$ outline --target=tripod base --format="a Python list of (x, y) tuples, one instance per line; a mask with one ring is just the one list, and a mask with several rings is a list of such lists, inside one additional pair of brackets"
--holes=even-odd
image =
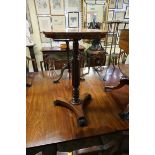
[[(61, 72), (58, 78), (58, 79), (53, 80), (53, 83), (59, 83), (59, 82), (61, 79), (66, 68), (67, 69), (68, 68), (68, 64), (64, 66), (61, 70)], [(84, 75), (80, 77), (80, 80), (83, 81), (85, 80), (83, 76), (84, 76)], [(69, 71), (69, 79), (70, 77), (70, 69)], [(70, 65), (70, 64), (69, 63), (69, 65)]]
[(76, 116), (78, 125), (81, 127), (85, 126), (87, 125), (87, 121), (84, 115), (84, 104), (85, 106), (87, 102), (88, 103), (92, 98), (90, 94), (87, 93), (83, 94), (81, 98), (79, 103), (72, 103), (72, 102), (70, 103), (66, 101), (63, 101), (65, 100), (60, 98), (54, 101), (54, 105), (57, 106), (61, 106), (66, 108), (72, 111)]
[(61, 70), (61, 72), (58, 79), (54, 80), (53, 79), (53, 83), (59, 83), (59, 82), (62, 77), (65, 70), (66, 69), (68, 68), (68, 64), (64, 66)]

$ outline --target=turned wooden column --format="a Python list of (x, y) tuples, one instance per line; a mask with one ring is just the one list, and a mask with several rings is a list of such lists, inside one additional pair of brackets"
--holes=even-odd
[(80, 101), (79, 96), (79, 92), (80, 76), (80, 69), (79, 54), (79, 48), (78, 39), (74, 39), (73, 42), (73, 54), (72, 69), (72, 79), (73, 93), (72, 100), (72, 104), (79, 104)]
[(69, 40), (66, 40), (66, 44), (67, 48), (66, 46), (67, 55), (68, 67), (68, 72), (71, 73), (71, 71), (69, 61), (69, 54), (70, 50), (69, 45)]

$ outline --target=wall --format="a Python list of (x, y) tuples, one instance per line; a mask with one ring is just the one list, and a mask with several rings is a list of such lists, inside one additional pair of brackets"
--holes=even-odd
[[(37, 62), (38, 69), (40, 70), (40, 62), (42, 59), (42, 52), (41, 54), (40, 50), (42, 46), (40, 41), (40, 37), (39, 33), (40, 34), (38, 25), (38, 21), (37, 19), (35, 7), (34, 2), (34, 0), (27, 0), (28, 8), (29, 6), (30, 16), (31, 18), (33, 31), (32, 36), (33, 41), (35, 45), (34, 48), (34, 50)], [(26, 55), (29, 56), (29, 51), (27, 47), (26, 51)], [(30, 71), (33, 71), (32, 66), (30, 63)]]
[[(34, 48), (35, 55), (36, 57), (38, 69), (40, 70), (40, 61), (43, 59), (42, 56), (41, 50), (42, 46), (50, 46), (50, 44), (41, 43), (40, 37), (40, 33), (38, 23), (38, 21), (35, 8), (34, 0), (27, 0), (28, 8), (29, 6), (30, 18), (31, 18), (33, 31), (32, 36), (33, 41), (35, 45)], [(30, 50), (26, 49), (26, 55), (29, 56), (30, 56), (29, 51)], [(30, 62), (30, 71), (33, 71), (32, 65)], [(89, 44), (83, 44), (86, 48), (89, 47)], [(117, 47), (116, 52), (119, 52), (119, 48), (118, 49)], [(109, 49), (107, 51), (109, 54)], [(100, 18), (102, 18), (101, 16)], [(123, 8), (124, 10), (124, 7)]]

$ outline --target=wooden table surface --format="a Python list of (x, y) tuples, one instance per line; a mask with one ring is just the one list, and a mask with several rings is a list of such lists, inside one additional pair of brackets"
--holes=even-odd
[(26, 101), (26, 147), (28, 148), (63, 142), (85, 138), (120, 131), (124, 130), (128, 130), (129, 126), (128, 121), (121, 120), (118, 114), (120, 110), (118, 106), (113, 99), (109, 94), (104, 92), (104, 82), (100, 78), (97, 73), (91, 70), (89, 75), (85, 76), (85, 81), (81, 82), (80, 87), (81, 94), (88, 92), (92, 95), (92, 99), (88, 105), (85, 111), (86, 117), (87, 117), (88, 125), (84, 127), (79, 127), (77, 123), (73, 113), (69, 110), (65, 108), (61, 107), (54, 106), (53, 101), (58, 97), (66, 98), (66, 100), (70, 100), (72, 93), (72, 81), (65, 77), (57, 84), (53, 84), (51, 78), (46, 74), (44, 78), (40, 72), (36, 73), (33, 81), (33, 85), (29, 88), (27, 88)]
[(60, 32), (42, 32), (46, 35), (44, 36), (48, 38), (59, 39), (74, 39), (72, 40), (76, 39), (78, 40), (82, 39), (86, 39), (105, 38), (105, 37), (107, 33), (107, 31), (100, 30), (94, 29), (67, 29), (66, 31)]
[[(50, 52), (48, 53), (57, 52), (61, 52), (59, 53), (64, 52), (66, 52), (66, 49), (60, 48), (59, 46), (56, 46), (52, 47), (42, 47), (41, 52), (45, 53)], [(84, 51), (85, 48), (81, 45), (79, 45), (79, 49), (80, 51)], [(70, 47), (70, 50), (73, 50), (73, 47)]]

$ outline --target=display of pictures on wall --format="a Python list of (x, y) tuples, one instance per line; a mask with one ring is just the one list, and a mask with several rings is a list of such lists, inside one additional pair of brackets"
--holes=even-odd
[(103, 0), (96, 0), (96, 4), (100, 4), (104, 5), (105, 3), (105, 1)]
[(117, 34), (112, 35), (114, 34), (108, 34), (107, 40), (107, 44), (108, 46), (112, 44), (115, 45), (116, 43), (117, 38)]
[(85, 0), (85, 2), (89, 5), (95, 4), (95, 0)]
[(117, 11), (119, 12), (115, 12), (115, 20), (123, 21), (124, 20), (124, 16), (125, 12), (123, 11)]
[(47, 0), (35, 0), (35, 5), (37, 14), (39, 15), (40, 14), (41, 15), (46, 14), (50, 14), (50, 12), (49, 1)]
[(109, 9), (115, 9), (116, 7), (116, 0), (110, 0)]
[(123, 0), (117, 0), (117, 7), (118, 9), (122, 9), (123, 7)]
[(129, 6), (127, 6), (126, 9), (125, 18), (128, 19), (129, 17)]
[(81, 0), (65, 0), (65, 9), (69, 12), (74, 11), (78, 12), (76, 11), (81, 11)]
[(40, 33), (41, 44), (42, 43), (50, 43), (50, 41), (51, 43), (50, 38), (46, 38), (44, 34), (42, 33)]
[(68, 12), (68, 27), (71, 28), (78, 28), (79, 26), (79, 12)]
[(124, 3), (127, 4), (129, 3), (129, 0), (124, 0)]
[(38, 20), (40, 32), (44, 32), (43, 31), (47, 32), (51, 32), (51, 20), (50, 16), (38, 16)]
[(54, 15), (64, 15), (64, 1), (62, 0), (50, 0), (51, 10), (51, 14)]
[(64, 31), (66, 27), (65, 18), (65, 16), (52, 16), (52, 27), (53, 29), (51, 30), (56, 31)]
[(108, 21), (112, 21), (114, 17), (114, 11), (113, 10), (109, 10), (108, 15)]

